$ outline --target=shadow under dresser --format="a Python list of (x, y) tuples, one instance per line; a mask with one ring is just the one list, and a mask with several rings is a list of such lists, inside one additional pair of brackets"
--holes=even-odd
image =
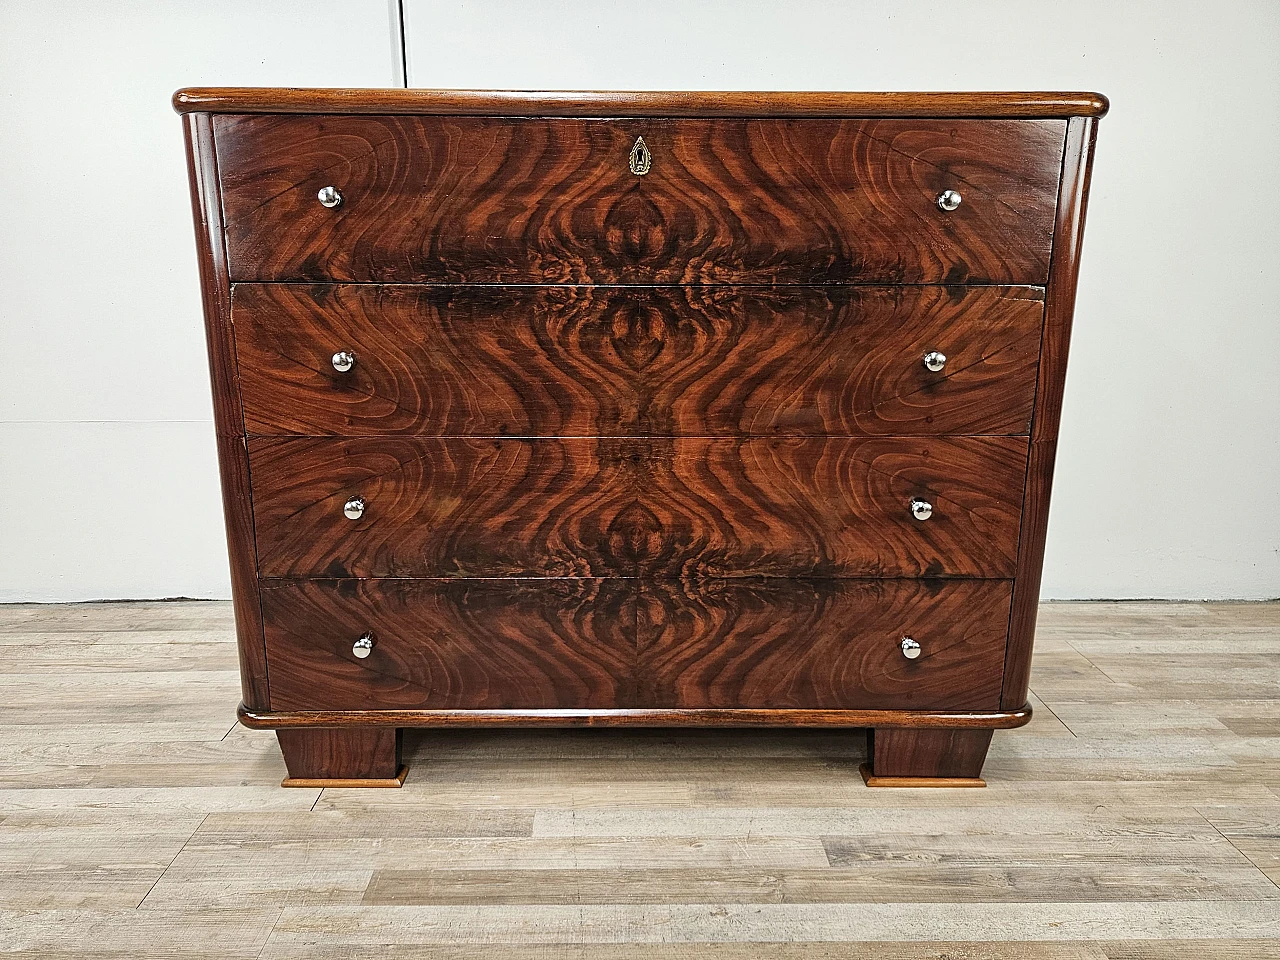
[(174, 95), (187, 138), (243, 688), (242, 722), (277, 731), (292, 784), (400, 785), (400, 730), (444, 726), (836, 726), (870, 730), (869, 785), (977, 785), (993, 730), (1025, 724), (1032, 643), (1093, 142), (1107, 100), (1096, 94), (593, 93), (373, 90), (187, 89)]

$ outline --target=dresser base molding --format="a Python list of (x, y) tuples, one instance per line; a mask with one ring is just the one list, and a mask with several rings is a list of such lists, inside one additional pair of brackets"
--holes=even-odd
[(550, 727), (555, 728), (606, 727), (809, 727), (868, 728), (868, 763), (859, 768), (865, 783), (873, 787), (985, 787), (979, 775), (994, 730), (1019, 727), (1030, 721), (1032, 710), (1029, 704), (1016, 711), (954, 713), (878, 710), (766, 710), (762, 709), (463, 711), (383, 711), (265, 712), (239, 707), (239, 722), (251, 729), (275, 729), (289, 772), (282, 787), (401, 787), (408, 772), (400, 760), (402, 731), (406, 728)]
[(257, 711), (240, 705), (237, 716), (244, 727), (257, 729), (384, 727), (409, 728), (455, 727), (476, 728), (493, 726), (570, 728), (581, 727), (709, 727), (742, 728), (756, 727), (937, 728), (1012, 729), (1029, 723), (1033, 712), (1029, 703), (1016, 710), (980, 712), (948, 712), (917, 710), (870, 710), (738, 709), (705, 708), (693, 709), (543, 710), (391, 710), (369, 711)]

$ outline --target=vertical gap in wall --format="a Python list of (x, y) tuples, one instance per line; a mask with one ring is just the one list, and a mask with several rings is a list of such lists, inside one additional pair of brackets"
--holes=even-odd
[(409, 85), (407, 69), (407, 48), (405, 28), (404, 0), (395, 0), (395, 6), (399, 39), (399, 48), (401, 72), (401, 79), (403, 87), (407, 89)]

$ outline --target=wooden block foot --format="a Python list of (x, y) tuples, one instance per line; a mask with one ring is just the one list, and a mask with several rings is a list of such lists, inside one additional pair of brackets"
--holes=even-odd
[(869, 763), (861, 765), (860, 771), (866, 784), (873, 787), (986, 787), (980, 775), (993, 732), (988, 729), (907, 728), (880, 728), (869, 731)]
[(408, 769), (400, 763), (401, 733), (397, 728), (371, 726), (342, 728), (289, 728), (276, 731), (289, 775), (281, 783), (287, 787), (356, 787), (394, 788), (402, 786)]

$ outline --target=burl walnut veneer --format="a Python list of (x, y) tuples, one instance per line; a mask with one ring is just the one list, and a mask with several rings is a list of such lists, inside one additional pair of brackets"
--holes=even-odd
[(1054, 457), (1094, 137), (1107, 100), (1095, 94), (591, 93), (440, 91), (193, 89), (176, 93), (188, 147), (247, 726), (276, 729), (293, 784), (400, 785), (400, 729), (451, 725), (832, 726), (870, 729), (869, 785), (977, 785), (993, 729), (1023, 725)]

